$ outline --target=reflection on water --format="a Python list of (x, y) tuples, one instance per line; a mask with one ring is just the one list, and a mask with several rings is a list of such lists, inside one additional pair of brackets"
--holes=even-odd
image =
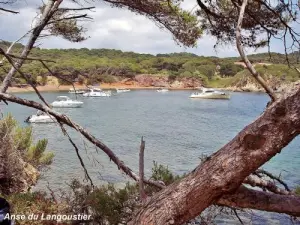
[[(78, 97), (84, 101), (84, 108), (68, 109), (57, 109), (60, 113), (65, 113), (88, 130), (107, 145), (129, 166), (137, 172), (138, 164), (138, 155), (141, 136), (146, 140), (145, 161), (145, 172), (149, 174), (154, 161), (167, 165), (173, 171), (180, 174), (190, 171), (198, 165), (202, 154), (210, 154), (216, 151), (230, 140), (246, 125), (252, 121), (263, 112), (268, 100), (267, 96), (263, 94), (245, 93), (232, 93), (232, 97), (229, 101), (192, 99), (188, 98), (190, 91), (172, 91), (164, 94), (153, 91), (134, 91), (115, 95), (109, 98), (88, 98)], [(48, 149), (56, 153), (54, 162), (36, 188), (44, 188), (47, 180), (53, 188), (63, 186), (73, 178), (79, 178), (83, 179), (84, 175), (72, 146), (62, 134), (58, 126), (54, 124), (34, 124), (33, 129), (35, 138), (46, 138), (50, 141)], [(122, 183), (128, 179), (118, 171), (115, 165), (109, 161), (105, 154), (89, 144), (78, 134), (72, 130), (68, 129), (72, 137), (80, 148), (81, 152), (90, 174), (93, 178), (95, 183), (111, 182)], [(283, 152), (272, 159), (263, 167), (275, 173), (280, 174), (291, 186), (300, 185), (300, 154), (296, 154), (300, 145), (299, 139), (295, 139)], [(8, 107), (1, 105), (1, 109), (5, 112), (11, 112), (21, 123), (29, 115), (35, 113), (35, 110), (9, 103)], [(51, 102), (61, 93), (43, 93), (45, 99)], [(34, 93), (17, 94), (27, 99), (38, 100)]]

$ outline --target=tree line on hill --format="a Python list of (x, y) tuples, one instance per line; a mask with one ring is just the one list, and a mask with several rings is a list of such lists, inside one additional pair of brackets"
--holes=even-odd
[[(59, 79), (60, 84), (65, 84), (69, 81), (76, 81), (80, 83), (86, 82), (87, 84), (100, 83), (112, 83), (125, 78), (130, 78), (134, 79), (135, 75), (141, 74), (167, 76), (170, 81), (183, 78), (197, 78), (207, 82), (217, 79), (233, 77), (240, 73), (247, 73), (243, 66), (233, 63), (241, 60), (236, 57), (224, 58), (199, 56), (191, 53), (181, 53), (159, 54), (155, 55), (147, 54), (141, 54), (133, 52), (122, 52), (121, 50), (109, 49), (89, 49), (85, 48), (77, 49), (48, 49), (34, 48), (31, 53), (30, 57), (46, 59), (55, 59), (56, 63), (48, 63), (50, 70), (64, 79)], [(250, 60), (254, 63), (271, 63), (276, 65), (265, 66), (260, 68), (260, 72), (272, 74), (274, 76), (286, 77), (292, 81), (298, 80), (298, 74), (294, 71), (288, 68), (285, 55), (278, 53), (271, 53), (271, 59), (269, 53), (263, 53), (249, 56)], [(25, 73), (30, 75), (35, 82), (40, 85), (45, 85), (47, 82), (47, 77), (52, 74), (38, 61), (31, 60), (27, 60), (22, 69)], [(10, 65), (7, 63), (0, 72), (0, 81), (4, 78)], [(16, 76), (13, 84), (26, 84), (25, 79), (20, 76)], [(18, 53), (22, 49), (23, 45), (18, 43), (14, 47), (14, 53)], [(0, 44), (1, 48), (8, 48), (11, 43), (3, 40)], [(38, 79), (39, 76), (43, 78)]]

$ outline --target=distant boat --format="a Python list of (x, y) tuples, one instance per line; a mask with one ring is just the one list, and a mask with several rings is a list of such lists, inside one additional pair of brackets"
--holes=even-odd
[(130, 89), (126, 89), (118, 88), (120, 89), (116, 88), (116, 92), (119, 93), (128, 92), (132, 91)]
[(111, 95), (111, 91), (103, 91), (100, 89), (96, 88), (93, 88), (89, 89), (89, 91), (84, 93), (83, 96), (86, 97), (110, 97)]
[(68, 93), (73, 94), (83, 94), (87, 91), (86, 90), (80, 89), (76, 90), (76, 88), (74, 91), (74, 88), (70, 88)]
[(25, 121), (25, 122), (32, 123), (55, 123), (56, 121), (54, 117), (53, 116), (49, 116), (49, 115), (42, 111), (36, 111), (38, 112), (34, 115), (29, 116)]
[(230, 99), (230, 95), (224, 92), (212, 89), (204, 88), (202, 88), (200, 92), (196, 92), (190, 95), (190, 98), (194, 98), (211, 99)]
[(168, 92), (170, 90), (163, 88), (161, 88), (156, 91), (158, 92)]
[(52, 107), (57, 108), (77, 108), (82, 107), (83, 103), (83, 102), (75, 100), (73, 100), (66, 96), (58, 96), (56, 102), (55, 100), (52, 104), (51, 102)]

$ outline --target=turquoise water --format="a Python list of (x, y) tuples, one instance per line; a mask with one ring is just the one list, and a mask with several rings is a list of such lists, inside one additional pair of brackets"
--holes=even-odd
[[(173, 172), (180, 174), (187, 172), (195, 168), (200, 162), (199, 158), (204, 154), (208, 155), (218, 150), (231, 139), (245, 126), (251, 122), (262, 113), (268, 101), (268, 97), (264, 94), (250, 93), (232, 93), (232, 97), (229, 101), (223, 100), (204, 100), (188, 98), (192, 91), (171, 91), (167, 93), (160, 93), (150, 90), (144, 91), (133, 91), (116, 95), (109, 98), (86, 98), (78, 97), (84, 101), (84, 107), (76, 109), (62, 109), (56, 110), (68, 115), (75, 121), (85, 127), (112, 149), (121, 159), (137, 173), (138, 159), (140, 140), (143, 135), (146, 142), (145, 159), (145, 170), (149, 175), (154, 161), (168, 166)], [(73, 178), (83, 179), (84, 175), (72, 146), (62, 134), (58, 126), (54, 124), (34, 124), (33, 129), (35, 138), (47, 138), (49, 142), (48, 149), (56, 153), (54, 162), (36, 188), (44, 188), (47, 180), (53, 188), (62, 187)], [(84, 139), (75, 132), (69, 129), (71, 135), (80, 149), (89, 172), (96, 184), (106, 182), (123, 183), (127, 179), (106, 156), (88, 143), (84, 144)], [(263, 167), (276, 174), (280, 174), (287, 183), (293, 187), (300, 184), (300, 156), (299, 151), (300, 141), (297, 137), (290, 145)], [(1, 105), (1, 111), (10, 112), (25, 126), (23, 122), (27, 116), (33, 114), (36, 110), (13, 104), (7, 106)], [(59, 95), (72, 95), (61, 93), (43, 93), (46, 100), (51, 102)], [(32, 100), (39, 100), (34, 93), (26, 93), (17, 95)]]

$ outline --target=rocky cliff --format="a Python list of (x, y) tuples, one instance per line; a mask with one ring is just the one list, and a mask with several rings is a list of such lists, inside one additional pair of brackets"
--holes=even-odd
[(168, 76), (167, 76), (141, 74), (137, 75), (132, 78), (128, 78), (126, 79), (120, 80), (120, 83), (127, 85), (132, 85), (144, 87), (156, 87), (177, 88), (193, 88), (197, 87), (202, 86), (203, 82), (202, 82), (201, 78), (196, 78), (192, 77), (188, 78), (186, 77), (173, 79), (169, 79)]

